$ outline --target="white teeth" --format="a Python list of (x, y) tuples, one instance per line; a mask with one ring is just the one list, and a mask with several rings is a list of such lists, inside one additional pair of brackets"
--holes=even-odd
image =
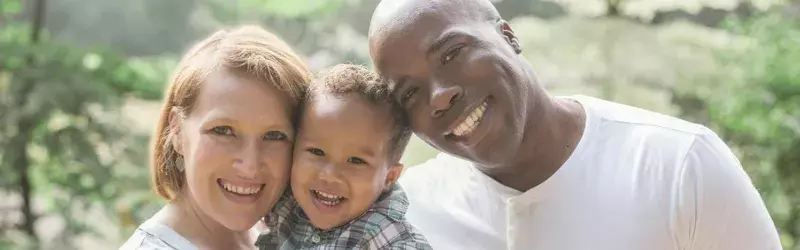
[(315, 190), (316, 193), (321, 196), (325, 198), (332, 199), (339, 199), (343, 198), (341, 196), (337, 196), (332, 194), (320, 191)]
[(487, 103), (485, 102), (479, 106), (460, 124), (452, 131), (452, 135), (453, 134), (457, 136), (462, 136), (471, 133), (474, 129), (478, 127), (486, 109)]
[(311, 190), (318, 196), (317, 199), (318, 201), (326, 205), (331, 206), (337, 205), (343, 201), (345, 197), (335, 195), (328, 193), (316, 190)]
[(336, 201), (338, 202), (333, 202), (322, 200), (320, 200), (320, 202), (326, 205), (333, 206), (338, 204), (340, 202)]
[(230, 183), (223, 181), (222, 184), (223, 184), (223, 188), (231, 192), (244, 195), (251, 195), (256, 193), (260, 191), (262, 187), (251, 188), (253, 187), (246, 187), (236, 186)]

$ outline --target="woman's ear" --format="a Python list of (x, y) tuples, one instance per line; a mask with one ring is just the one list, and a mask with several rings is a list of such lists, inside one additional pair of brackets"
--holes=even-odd
[(400, 176), (404, 168), (404, 165), (400, 163), (396, 163), (391, 166), (390, 167), (387, 173), (387, 174), (383, 189), (386, 190), (390, 188), (397, 180)]
[(183, 114), (178, 107), (172, 107), (170, 111), (169, 117), (168, 134), (167, 133), (168, 142), (166, 142), (171, 144), (174, 149), (178, 154), (183, 155), (183, 148), (181, 128), (183, 123)]

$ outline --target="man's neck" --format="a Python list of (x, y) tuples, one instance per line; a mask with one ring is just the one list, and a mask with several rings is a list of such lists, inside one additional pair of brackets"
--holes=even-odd
[(158, 214), (158, 219), (200, 248), (218, 249), (222, 248), (227, 249), (238, 249), (233, 246), (247, 246), (252, 245), (252, 237), (248, 231), (240, 232), (233, 231), (225, 227), (207, 215), (197, 207), (195, 203), (187, 199), (176, 199), (165, 206)]
[(585, 123), (585, 111), (580, 104), (572, 100), (551, 97), (543, 93), (544, 98), (533, 98), (541, 100), (538, 104), (528, 106), (535, 110), (530, 110), (526, 127), (517, 157), (510, 166), (506, 166), (507, 171), (488, 174), (493, 178), (504, 185), (522, 192), (532, 189), (550, 178), (564, 164), (574, 151), (583, 134)]

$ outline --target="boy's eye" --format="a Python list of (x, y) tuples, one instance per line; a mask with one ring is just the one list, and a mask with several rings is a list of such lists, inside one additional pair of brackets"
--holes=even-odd
[(233, 135), (233, 131), (231, 127), (227, 126), (218, 126), (211, 129), (212, 132), (219, 135)]
[(319, 156), (323, 156), (326, 154), (321, 149), (317, 148), (309, 148), (305, 150), (312, 154)]
[(350, 157), (349, 159), (348, 157), (348, 162), (354, 164), (366, 164), (366, 160), (365, 162), (363, 159), (356, 157)]
[(278, 131), (268, 131), (264, 137), (264, 140), (284, 140), (288, 137), (287, 136), (285, 133)]

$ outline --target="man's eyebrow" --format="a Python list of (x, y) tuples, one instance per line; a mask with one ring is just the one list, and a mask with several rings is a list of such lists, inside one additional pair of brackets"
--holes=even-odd
[(434, 53), (438, 51), (448, 42), (452, 39), (458, 36), (462, 36), (467, 35), (461, 31), (457, 31), (453, 30), (454, 31), (448, 31), (443, 34), (428, 48), (426, 52), (426, 56), (429, 56)]

